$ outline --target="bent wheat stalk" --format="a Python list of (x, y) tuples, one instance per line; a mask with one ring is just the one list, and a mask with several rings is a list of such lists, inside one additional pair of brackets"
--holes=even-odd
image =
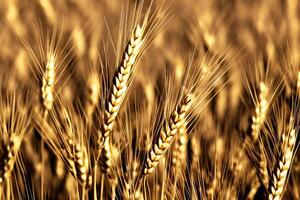
[(162, 128), (161, 128), (159, 137), (157, 141), (153, 146), (149, 153), (148, 153), (144, 168), (143, 175), (144, 176), (145, 176), (152, 173), (158, 164), (159, 161), (165, 153), (170, 146), (171, 143), (175, 135), (178, 131), (180, 127), (184, 124), (187, 113), (192, 103), (192, 96), (193, 95), (189, 94), (184, 97), (182, 101), (177, 107), (169, 119), (170, 120), (165, 121)]

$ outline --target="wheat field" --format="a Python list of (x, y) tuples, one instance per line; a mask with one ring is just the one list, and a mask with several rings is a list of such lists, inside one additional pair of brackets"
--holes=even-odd
[(0, 200), (22, 199), (35, 200), (59, 199), (98, 200), (115, 199), (136, 200), (160, 199), (257, 200), (261, 199), (276, 200), (300, 200), (300, 155), (299, 149), (300, 106), (300, 2), (293, 0), (236, 1), (232, 0), (42, 0), (0, 0)]

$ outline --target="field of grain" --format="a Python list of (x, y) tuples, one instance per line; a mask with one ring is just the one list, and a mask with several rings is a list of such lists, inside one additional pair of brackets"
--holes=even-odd
[(300, 107), (300, 4), (297, 0), (244, 0), (77, 0), (0, 0), (0, 200), (42, 200), (53, 199), (104, 200), (108, 199), (167, 200), (201, 199), (216, 200), (300, 200), (300, 155), (299, 149)]

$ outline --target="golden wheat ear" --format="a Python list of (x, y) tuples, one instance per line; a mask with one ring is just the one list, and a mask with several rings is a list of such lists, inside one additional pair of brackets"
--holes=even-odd
[(90, 155), (88, 136), (86, 133), (87, 128), (85, 123), (72, 106), (61, 103), (59, 108), (55, 109), (49, 113), (49, 120), (43, 118), (42, 115), (38, 115), (35, 119), (35, 123), (39, 132), (46, 142), (51, 148), (58, 158), (62, 159), (65, 163), (70, 172), (75, 178), (81, 186), (85, 187), (89, 185), (89, 181)]
[(133, 79), (138, 66), (138, 60), (142, 55), (145, 49), (149, 46), (153, 36), (160, 27), (160, 19), (154, 19), (152, 11), (150, 6), (142, 20), (141, 24), (137, 23), (140, 19), (141, 9), (143, 5), (139, 5), (133, 16), (138, 18), (134, 19), (133, 28), (130, 34), (130, 38), (128, 40), (121, 58), (117, 66), (118, 66), (114, 74), (111, 85), (110, 84), (107, 96), (105, 101), (104, 108), (104, 113), (100, 127), (100, 131), (101, 135), (98, 138), (98, 145), (99, 147), (97, 155), (97, 163), (100, 158), (100, 165), (102, 166), (102, 170), (104, 174), (109, 174), (111, 170), (112, 163), (110, 159), (110, 148), (109, 139), (115, 125), (116, 119), (119, 114), (119, 112), (124, 100), (127, 96), (129, 88)]
[(266, 150), (264, 146), (267, 138), (262, 129), (266, 126), (267, 120), (270, 116), (269, 113), (272, 108), (274, 102), (279, 95), (283, 87), (282, 80), (277, 80), (270, 71), (271, 66), (269, 64), (267, 67), (261, 62), (260, 64), (259, 62), (254, 66), (255, 72), (247, 75), (245, 73), (245, 78), (244, 85), (247, 96), (242, 98), (244, 101), (250, 112), (249, 121), (245, 137), (243, 139), (243, 144), (242, 148), (247, 154), (249, 160), (255, 168), (257, 176), (256, 176), (251, 184), (251, 188), (247, 198), (253, 199), (260, 186), (261, 187), (267, 190), (269, 183), (269, 163), (267, 154), (265, 152)]
[(100, 157), (100, 163), (102, 171), (106, 174), (110, 174), (112, 166), (110, 145), (109, 141), (109, 137), (112, 131), (118, 114), (122, 103), (127, 94), (129, 82), (130, 77), (131, 77), (133, 72), (133, 68), (136, 62), (137, 57), (140, 55), (143, 42), (144, 32), (145, 27), (140, 27), (138, 24), (133, 31), (130, 38), (125, 50), (120, 64), (115, 74), (113, 79), (113, 83), (111, 87), (111, 91), (108, 98), (105, 102), (105, 112), (101, 126), (101, 132), (102, 136), (98, 140), (98, 144), (100, 145), (101, 151), (98, 155), (98, 160)]
[(40, 109), (46, 117), (52, 108), (56, 97), (64, 85), (68, 77), (66, 75), (68, 70), (67, 68), (71, 59), (70, 52), (71, 48), (69, 40), (65, 40), (62, 30), (54, 30), (51, 34), (48, 30), (45, 36), (42, 27), (34, 29), (35, 42), (28, 42), (25, 38), (22, 41), (31, 59), (31, 70), (36, 82), (37, 82), (36, 87), (39, 88), (40, 94), (39, 93), (40, 105)]
[(166, 151), (169, 147), (175, 135), (179, 129), (184, 123), (185, 119), (190, 108), (193, 100), (192, 95), (189, 94), (185, 96), (184, 97), (181, 102), (178, 106), (174, 111), (168, 120), (165, 121), (163, 126), (160, 131), (159, 138), (157, 142), (150, 151), (147, 157), (143, 173), (143, 175), (151, 174), (153, 172), (162, 156), (164, 155)]
[[(278, 115), (277, 118), (282, 118), (277, 121), (277, 131), (279, 132), (277, 136), (278, 138), (276, 146), (278, 149), (278, 155), (273, 151), (274, 158), (276, 161), (276, 165), (272, 170), (272, 174), (269, 178), (268, 197), (269, 200), (274, 199), (279, 199), (283, 198), (289, 179), (291, 169), (293, 165), (294, 159), (298, 149), (298, 143), (297, 139), (299, 130), (299, 99), (296, 97), (294, 97), (292, 102), (290, 102), (290, 109), (291, 110), (287, 111), (286, 107), (282, 106), (281, 111), (282, 116)], [(272, 132), (273, 136), (275, 138), (276, 134)], [(269, 130), (273, 131), (272, 129)], [(297, 96), (297, 94), (294, 95)]]
[[(0, 184), (1, 190), (5, 189), (5, 199), (9, 199), (13, 197), (12, 191), (13, 191), (12, 185), (17, 185), (22, 181), (15, 180), (13, 174), (16, 165), (18, 165), (20, 161), (19, 159), (21, 148), (22, 142), (26, 134), (30, 127), (31, 114), (30, 109), (30, 102), (28, 98), (21, 93), (16, 91), (12, 94), (4, 92), (1, 87), (0, 94), (0, 110), (1, 108), (0, 117), (1, 126), (0, 129), (0, 164)], [(23, 98), (27, 101), (28, 102), (23, 102)]]

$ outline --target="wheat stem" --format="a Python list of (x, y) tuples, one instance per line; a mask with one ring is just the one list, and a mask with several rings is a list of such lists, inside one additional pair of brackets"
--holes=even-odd
[(298, 72), (297, 81), (297, 94), (300, 98), (300, 72)]

